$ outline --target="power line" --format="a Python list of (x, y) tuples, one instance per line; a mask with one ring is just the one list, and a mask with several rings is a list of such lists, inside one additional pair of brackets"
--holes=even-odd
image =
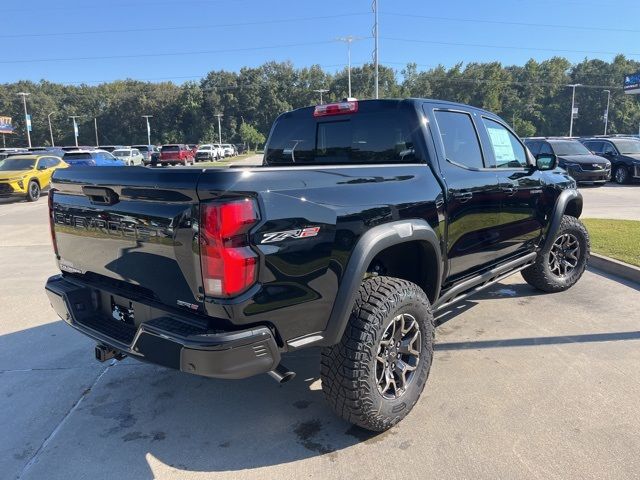
[[(510, 45), (498, 45), (482, 44), (455, 42), (448, 42), (417, 39), (412, 39), (389, 37), (380, 37), (385, 40), (392, 41), (427, 44), (431, 44), (449, 46), (455, 46), (472, 47), (501, 49), (533, 51), (543, 51), (559, 53), (569, 53), (596, 54), (617, 55), (621, 52), (601, 51), (573, 50), (571, 49), (555, 49), (535, 47), (526, 47)], [(629, 56), (640, 56), (640, 53), (625, 53)]]
[(67, 61), (79, 61), (94, 60), (119, 59), (157, 57), (183, 56), (188, 55), (199, 55), (221, 53), (234, 53), (238, 52), (275, 49), (317, 45), (322, 45), (334, 43), (333, 39), (324, 41), (306, 42), (255, 47), (244, 47), (232, 49), (226, 49), (210, 50), (163, 53), (133, 54), (96, 56), (76, 57), (45, 58), (35, 59), (13, 60), (0, 60), (0, 64), (12, 64), (37, 63)]
[(60, 32), (31, 33), (15, 34), (1, 34), (0, 38), (19, 38), (42, 37), (76, 36), (83, 35), (108, 34), (119, 33), (169, 31), (215, 29), (227, 27), (234, 27), (251, 26), (267, 24), (296, 22), (320, 20), (359, 16), (369, 15), (368, 11), (363, 13), (354, 13), (338, 15), (332, 15), (281, 19), (277, 19), (266, 21), (254, 21), (237, 23), (197, 25), (138, 28), (95, 30), (74, 31)]
[(592, 31), (602, 31), (628, 33), (640, 33), (639, 29), (627, 29), (615, 27), (608, 28), (604, 27), (577, 25), (546, 24), (542, 23), (514, 22), (493, 20), (447, 17), (422, 15), (407, 14), (388, 12), (380, 12), (380, 15), (410, 18), (415, 18), (444, 21), (501, 25), (508, 25), (528, 27), (559, 28)]

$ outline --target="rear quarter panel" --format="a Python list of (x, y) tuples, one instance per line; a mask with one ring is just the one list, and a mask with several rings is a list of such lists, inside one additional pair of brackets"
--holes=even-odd
[[(231, 301), (207, 299), (205, 307), (211, 316), (229, 316), (235, 324), (272, 322), (285, 340), (325, 329), (352, 250), (364, 232), (377, 225), (401, 219), (424, 219), (438, 232), (441, 220), (437, 213), (436, 198), (441, 190), (426, 164), (408, 165), (310, 168), (306, 167), (206, 170), (199, 181), (198, 194), (202, 202), (222, 197), (247, 196), (256, 198), (260, 206), (261, 221), (251, 230), (251, 242), (260, 259), (258, 284), (243, 295)], [(307, 238), (286, 238), (280, 241), (264, 243), (266, 234), (296, 230), (315, 226), (320, 227), (319, 235)]]

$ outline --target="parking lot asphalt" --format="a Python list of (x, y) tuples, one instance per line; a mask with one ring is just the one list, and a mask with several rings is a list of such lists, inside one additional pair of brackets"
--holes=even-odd
[(463, 478), (476, 479), (517, 478), (572, 479), (637, 478), (640, 470), (640, 324), (640, 286), (620, 282), (595, 271), (588, 271), (571, 291), (553, 295), (539, 295), (517, 275), (459, 305), (455, 313), (440, 318), (432, 375), (418, 405), (398, 427), (376, 436), (337, 419), (321, 397), (318, 350), (303, 351), (286, 359), (287, 366), (299, 374), (291, 383), (280, 386), (265, 375), (242, 381), (209, 380), (129, 360), (101, 365), (93, 360), (92, 342), (60, 321), (49, 307), (43, 288), (47, 276), (57, 273), (50, 245), (45, 196), (36, 203), (0, 203), (0, 305), (0, 477), (34, 479), (117, 478), (125, 479), (272, 478)]
[(584, 203), (583, 217), (588, 218), (605, 218), (635, 220), (640, 220), (640, 183), (629, 184), (625, 185), (619, 185), (612, 183), (608, 183), (604, 186), (581, 186), (579, 189), (583, 195)]

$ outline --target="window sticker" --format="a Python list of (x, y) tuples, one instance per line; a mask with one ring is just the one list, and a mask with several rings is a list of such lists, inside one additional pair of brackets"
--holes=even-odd
[(508, 133), (505, 129), (499, 128), (487, 127), (487, 129), (494, 151), (496, 163), (510, 162), (516, 159), (512, 144)]

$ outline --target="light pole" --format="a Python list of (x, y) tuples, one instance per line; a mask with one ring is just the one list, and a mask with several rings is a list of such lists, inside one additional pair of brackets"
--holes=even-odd
[(51, 144), (53, 148), (55, 146), (53, 134), (52, 130), (51, 115), (52, 115), (56, 112), (52, 112), (47, 115), (50, 134)]
[(219, 141), (219, 144), (222, 145), (221, 128), (221, 117), (224, 115), (219, 113), (214, 115), (218, 118)]
[(320, 97), (320, 103), (322, 106), (323, 102), (323, 93), (326, 93), (330, 91), (327, 89), (316, 89), (312, 91), (318, 93), (319, 93)]
[(610, 94), (611, 94), (610, 90), (604, 90), (602, 91), (607, 93), (607, 104), (604, 117), (605, 124), (604, 129), (604, 135), (607, 135), (608, 119), (610, 100)]
[(571, 109), (570, 128), (569, 137), (570, 137), (574, 136), (572, 134), (574, 115), (575, 95), (575, 91), (576, 87), (581, 86), (581, 84), (571, 84), (566, 86), (572, 88), (572, 102)]
[(360, 39), (359, 37), (355, 37), (351, 35), (348, 36), (335, 38), (338, 41), (347, 43), (348, 55), (348, 97), (350, 98), (352, 97), (351, 82), (351, 44), (355, 41)]
[(379, 39), (378, 16), (378, 0), (373, 0), (372, 6), (374, 14), (374, 25), (373, 29), (374, 39), (374, 67), (375, 89), (375, 98), (378, 99), (379, 97), (379, 44), (378, 37)]
[(74, 115), (76, 116), (70, 116), (69, 119), (70, 117), (73, 121), (73, 123), (75, 142), (75, 146), (78, 147), (78, 138), (79, 134), (78, 127), (76, 120), (76, 119), (82, 117), (78, 115)]
[(146, 119), (147, 133), (148, 141), (148, 145), (151, 145), (150, 138), (150, 125), (149, 118), (151, 118), (154, 116), (150, 115), (143, 115), (142, 117)]
[(19, 92), (17, 95), (22, 96), (24, 108), (25, 120), (25, 126), (27, 134), (28, 144), (29, 147), (33, 146), (32, 145), (30, 136), (31, 122), (30, 118), (27, 112), (26, 97), (31, 94), (27, 92)]
[(100, 146), (99, 145), (98, 133), (97, 124), (97, 117), (94, 117), (94, 127), (95, 135), (96, 147)]

